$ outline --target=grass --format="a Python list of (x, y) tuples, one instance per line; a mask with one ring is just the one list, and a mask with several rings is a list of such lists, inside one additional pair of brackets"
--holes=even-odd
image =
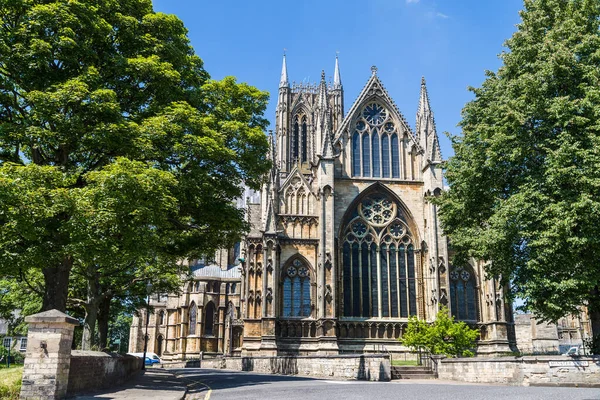
[(16, 367), (7, 368), (3, 365), (0, 369), (0, 399), (15, 400), (19, 398), (23, 368), (22, 366)]
[(416, 366), (418, 365), (417, 360), (402, 360), (392, 359), (392, 366)]

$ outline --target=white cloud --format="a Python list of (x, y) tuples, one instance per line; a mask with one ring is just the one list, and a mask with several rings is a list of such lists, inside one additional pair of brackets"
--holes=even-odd
[(439, 12), (437, 12), (436, 15), (437, 17), (445, 19), (449, 18), (449, 16), (443, 13)]
[(419, 3), (420, 0), (406, 0), (407, 5), (408, 4), (415, 3)]

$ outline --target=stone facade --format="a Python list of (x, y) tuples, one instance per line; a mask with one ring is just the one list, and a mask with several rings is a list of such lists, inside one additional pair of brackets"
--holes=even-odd
[(129, 353), (142, 353), (144, 346), (144, 335), (146, 328), (146, 317), (148, 321), (148, 352), (154, 352), (165, 361), (178, 360), (199, 357), (200, 352), (207, 354), (239, 354), (242, 342), (242, 322), (240, 318), (240, 301), (241, 269), (236, 263), (240, 252), (236, 249), (219, 250), (212, 258), (188, 261), (192, 279), (183, 281), (180, 294), (154, 295), (150, 297), (150, 314), (143, 308), (134, 316), (130, 332)]
[(453, 316), (481, 328), (480, 354), (508, 351), (513, 330), (511, 305), (505, 303), (505, 289), (495, 280), (485, 280), (484, 263), (473, 260), (465, 265), (451, 265), (448, 241), (440, 226), (437, 207), (430, 200), (443, 190), (442, 158), (434, 119), (424, 79), (421, 84), (415, 130), (410, 126), (389, 95), (373, 66), (369, 80), (348, 112), (344, 115), (344, 92), (337, 58), (332, 83), (326, 83), (323, 72), (320, 84), (289, 84), (285, 56), (277, 100), (275, 133), (271, 136), (273, 168), (257, 203), (248, 205), (247, 211), (252, 230), (243, 243), (241, 309), (244, 325), (242, 353), (247, 355), (325, 354), (374, 352), (383, 347), (390, 351), (405, 351), (398, 341), (410, 315), (432, 322), (440, 305), (447, 306)]
[[(451, 265), (452, 253), (439, 222), (437, 206), (430, 200), (443, 191), (442, 156), (425, 81), (421, 82), (415, 129), (410, 126), (386, 90), (373, 67), (369, 79), (348, 112), (344, 114), (344, 92), (337, 58), (333, 82), (327, 83), (323, 73), (319, 84), (290, 84), (284, 59), (277, 100), (275, 132), (271, 137), (270, 157), (273, 166), (261, 191), (257, 196), (249, 196), (244, 205), (251, 230), (238, 248), (214, 255), (214, 263), (190, 262), (195, 277), (182, 285), (182, 294), (151, 299), (148, 351), (162, 355), (165, 360), (191, 359), (201, 352), (226, 354), (230, 349), (226, 316), (229, 302), (233, 305), (233, 353), (248, 356), (299, 355), (332, 355), (344, 353), (406, 352), (399, 340), (411, 315), (432, 322), (440, 306), (447, 306), (451, 315), (481, 329), (478, 354), (507, 352), (514, 335), (511, 305), (505, 302), (505, 288), (495, 279), (485, 280), (484, 263), (474, 260), (463, 265)], [(145, 310), (140, 310), (141, 316), (133, 319), (129, 352), (142, 352), (145, 326)], [(214, 304), (215, 329), (206, 334), (206, 311), (209, 303)], [(195, 314), (190, 312), (192, 303), (198, 308)], [(235, 291), (228, 291), (226, 285), (235, 285)]]

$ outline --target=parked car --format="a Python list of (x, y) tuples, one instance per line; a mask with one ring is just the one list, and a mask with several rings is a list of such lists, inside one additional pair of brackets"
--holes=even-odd
[(151, 366), (155, 364), (157, 364), (160, 362), (157, 360), (147, 356), (145, 359), (145, 365), (147, 366)]
[(584, 355), (583, 348), (584, 347), (576, 346), (572, 346), (566, 352), (561, 355), (566, 356), (579, 356)]
[[(150, 352), (146, 352), (146, 357), (148, 357), (155, 361), (152, 363), (162, 363), (162, 361), (158, 356), (156, 353)], [(144, 353), (128, 353), (126, 354), (136, 356), (141, 358), (144, 357)]]

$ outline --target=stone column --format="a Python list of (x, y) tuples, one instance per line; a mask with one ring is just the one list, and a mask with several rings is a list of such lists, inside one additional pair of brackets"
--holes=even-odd
[(27, 345), (20, 399), (61, 399), (65, 397), (67, 392), (74, 327), (80, 324), (77, 320), (57, 310), (51, 310), (26, 317), (25, 321), (29, 324), (27, 341)]

